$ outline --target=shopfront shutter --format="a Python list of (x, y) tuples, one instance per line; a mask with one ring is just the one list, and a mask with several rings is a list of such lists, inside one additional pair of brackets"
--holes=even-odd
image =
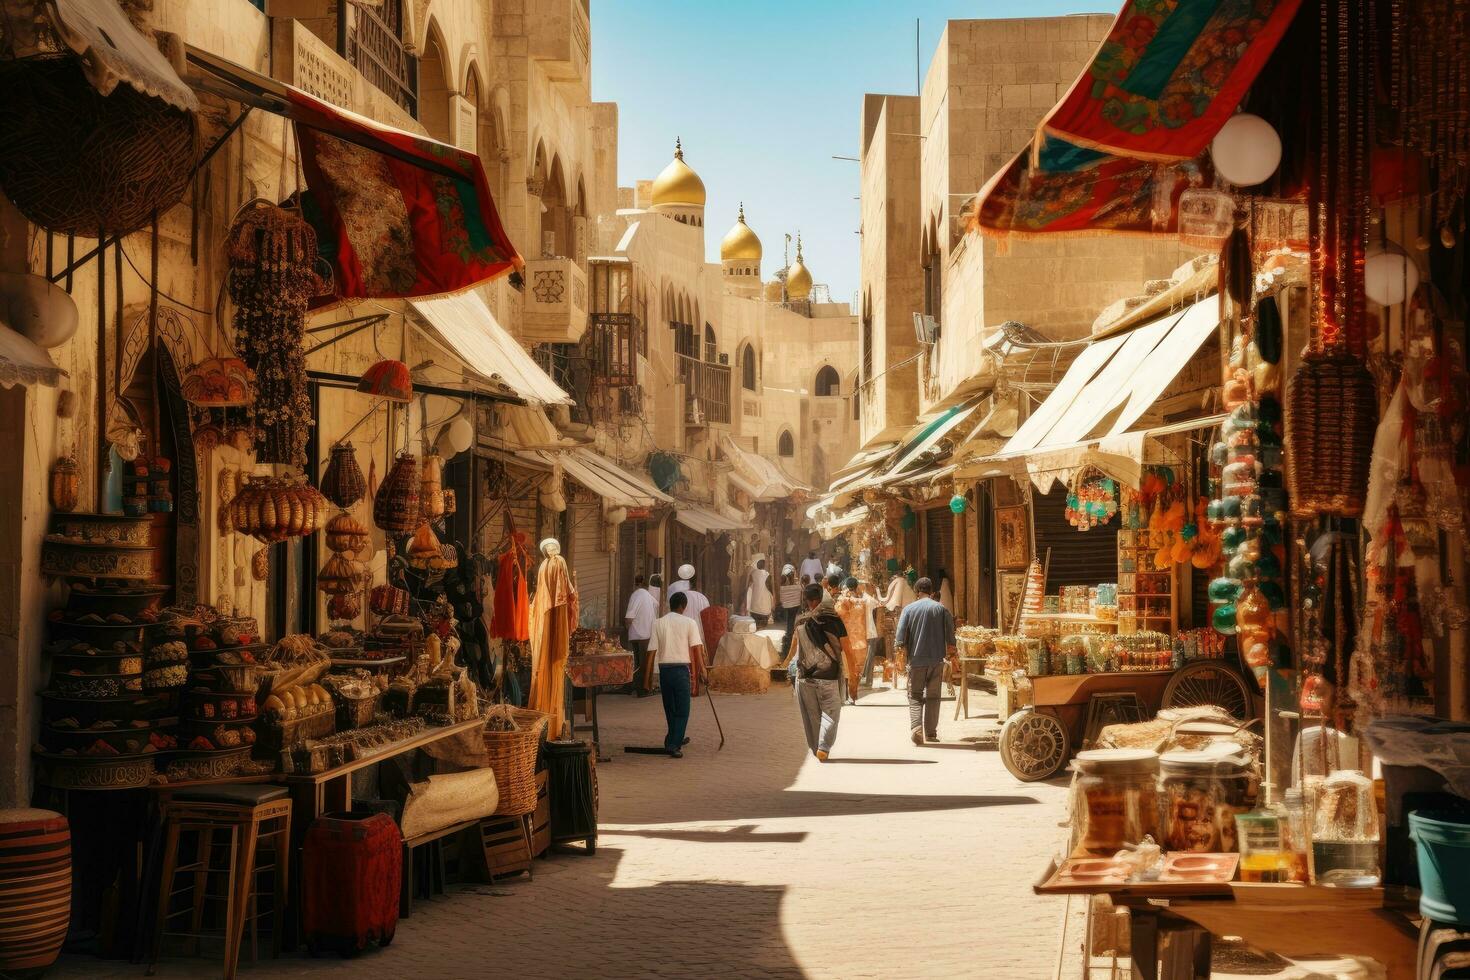
[(1106, 525), (1086, 531), (1077, 530), (1066, 519), (1065, 512), (1068, 490), (1059, 488), (1047, 495), (1033, 494), (1032, 502), (1036, 547), (1035, 553), (1045, 565), (1050, 547), (1050, 562), (1047, 568), (1046, 591), (1054, 594), (1060, 586), (1072, 585), (1094, 586), (1100, 583), (1117, 581), (1117, 533), (1120, 520), (1116, 517)]
[(606, 550), (603, 540), (601, 499), (581, 490), (571, 505), (571, 568), (575, 574), (579, 595), (579, 625), (588, 628), (606, 628), (616, 617), (610, 616), (609, 602), (611, 554)]
[(921, 573), (932, 578), (936, 577), (941, 569), (947, 571), (953, 580), (954, 572), (954, 514), (946, 507), (941, 507), (924, 511), (925, 527), (925, 563)]
[(623, 614), (627, 609), (629, 600), (635, 588), (636, 578), (641, 575), (647, 580), (649, 561), (646, 541), (648, 522), (644, 520), (627, 520), (618, 527), (618, 544), (617, 561), (618, 569), (617, 584), (618, 604), (610, 610), (613, 627), (620, 629), (624, 627)]

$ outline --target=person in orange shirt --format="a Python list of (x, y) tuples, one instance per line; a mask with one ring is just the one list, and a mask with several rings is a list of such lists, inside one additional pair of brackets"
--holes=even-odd
[(878, 605), (876, 599), (860, 591), (857, 577), (849, 577), (845, 580), (843, 589), (834, 602), (835, 609), (847, 632), (844, 642), (843, 649), (848, 690), (846, 704), (856, 704), (862, 673), (862, 667), (867, 656), (869, 607)]

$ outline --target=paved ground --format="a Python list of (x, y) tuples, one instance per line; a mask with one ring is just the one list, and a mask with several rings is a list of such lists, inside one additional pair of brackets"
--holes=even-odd
[[(952, 704), (946, 703), (940, 745), (918, 749), (909, 742), (902, 693), (879, 691), (845, 712), (834, 758), (820, 765), (806, 751), (789, 688), (760, 696), (718, 696), (728, 744), (721, 752), (708, 705), (697, 701), (684, 760), (621, 754), (622, 745), (659, 742), (663, 722), (657, 699), (604, 698), (604, 746), (614, 757), (600, 768), (602, 837), (595, 857), (561, 854), (537, 864), (535, 880), (454, 888), (449, 896), (418, 904), (390, 947), (351, 960), (287, 958), (241, 969), (244, 977), (312, 975), (425, 979), (482, 976), (659, 976), (889, 978), (962, 976), (1013, 980), (1051, 978), (1063, 911), (1061, 900), (1036, 898), (1029, 886), (1062, 834), (1064, 784), (1019, 784), (1005, 772), (993, 747), (994, 706), (985, 696), (971, 699), (983, 717), (951, 723)], [(141, 968), (69, 956), (54, 977), (140, 976)], [(172, 959), (159, 966), (163, 976), (208, 976), (215, 968), (206, 960)]]

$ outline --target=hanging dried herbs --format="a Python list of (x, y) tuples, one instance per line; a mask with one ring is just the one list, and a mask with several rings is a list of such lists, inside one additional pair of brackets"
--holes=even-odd
[(303, 343), (308, 300), (326, 290), (315, 270), (317, 244), (314, 230), (296, 214), (262, 201), (248, 206), (233, 223), (227, 240), (228, 289), (235, 306), (235, 347), (256, 377), (257, 391), (251, 414), (257, 434), (257, 459), (262, 462), (304, 466), (311, 418)]

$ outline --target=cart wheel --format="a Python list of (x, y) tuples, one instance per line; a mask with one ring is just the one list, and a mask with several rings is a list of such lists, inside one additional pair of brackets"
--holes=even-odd
[(1046, 779), (1062, 769), (1071, 754), (1067, 730), (1055, 716), (1028, 707), (1015, 712), (1003, 726), (999, 743), (1001, 759), (1008, 771), (1019, 780), (1030, 782)]
[(1214, 705), (1225, 709), (1232, 717), (1244, 721), (1254, 717), (1253, 700), (1246, 682), (1238, 672), (1220, 663), (1205, 661), (1197, 661), (1186, 665), (1173, 674), (1165, 687), (1161, 701), (1162, 708), (1172, 708)]

